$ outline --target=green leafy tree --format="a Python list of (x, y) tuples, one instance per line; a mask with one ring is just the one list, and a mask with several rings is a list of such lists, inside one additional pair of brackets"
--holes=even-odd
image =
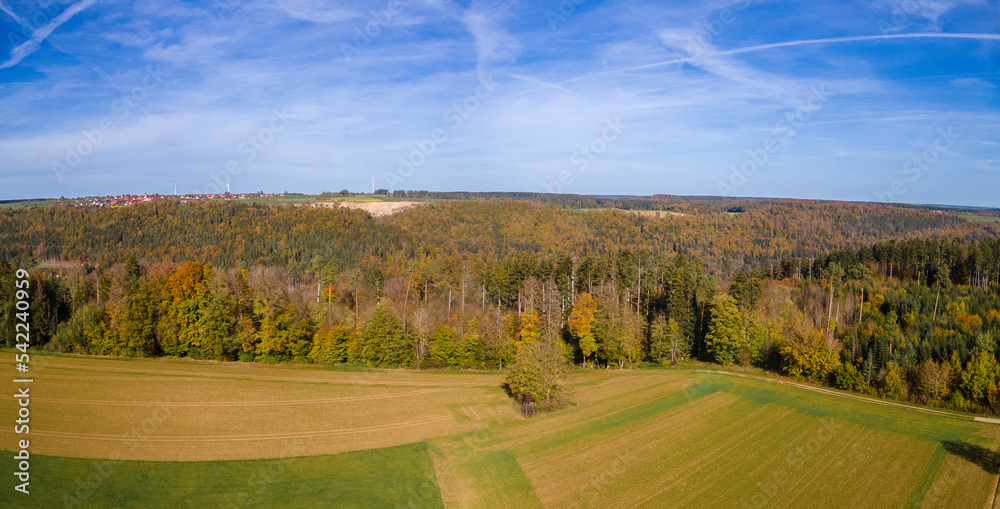
[(360, 359), (370, 365), (396, 367), (410, 365), (413, 359), (413, 349), (411, 343), (405, 338), (402, 321), (390, 305), (386, 303), (380, 303), (376, 308), (372, 318), (361, 331)]
[(996, 386), (1000, 376), (1000, 368), (994, 355), (987, 351), (980, 351), (966, 364), (966, 368), (961, 374), (961, 390), (966, 399), (979, 403), (985, 403), (988, 391)]
[(888, 361), (885, 366), (885, 375), (883, 380), (881, 393), (883, 397), (899, 399), (904, 395), (905, 387), (905, 380), (902, 368), (894, 361)]
[(837, 388), (857, 392), (863, 392), (866, 386), (864, 378), (857, 368), (852, 363), (848, 362), (843, 364), (836, 370), (835, 377), (835, 383)]
[(568, 367), (560, 347), (553, 341), (540, 341), (524, 345), (516, 355), (514, 363), (508, 368), (505, 385), (511, 395), (531, 393), (535, 401), (542, 403), (547, 406), (557, 405), (560, 401), (563, 387), (563, 379), (568, 371)]
[(430, 337), (430, 347), (429, 358), (435, 363), (440, 366), (449, 366), (458, 364), (456, 356), (456, 336), (454, 332), (451, 328), (442, 325), (435, 328)]
[(727, 295), (719, 294), (712, 298), (711, 313), (711, 322), (705, 340), (708, 351), (719, 363), (726, 365), (742, 361), (746, 363), (759, 358), (764, 336), (750, 319), (741, 314), (735, 299)]
[(15, 312), (16, 296), (15, 277), (16, 266), (15, 262), (9, 262), (5, 259), (0, 258), (0, 345), (7, 346), (12, 346), (16, 343), (15, 326), (16, 321)]
[(347, 357), (347, 350), (350, 339), (350, 331), (346, 327), (340, 326), (333, 326), (327, 323), (322, 323), (313, 336), (312, 347), (308, 356), (314, 362), (321, 364), (331, 364), (344, 362)]
[(791, 333), (779, 350), (786, 373), (795, 378), (809, 377), (822, 381), (828, 380), (840, 367), (839, 350), (836, 346), (832, 347), (824, 333), (811, 327), (801, 324), (793, 325)]
[(688, 353), (689, 343), (682, 333), (676, 320), (660, 315), (655, 318), (651, 326), (650, 335), (650, 353), (653, 361), (664, 365), (673, 364)]
[(234, 360), (238, 357), (240, 345), (236, 331), (238, 313), (236, 309), (237, 304), (225, 282), (219, 277), (213, 277), (207, 283), (208, 291), (204, 294), (197, 325), (200, 337), (199, 342), (200, 347), (206, 356), (219, 360)]
[(116, 355), (141, 356), (152, 356), (155, 352), (155, 322), (154, 309), (148, 286), (142, 277), (142, 271), (135, 257), (130, 257), (125, 263), (123, 273), (120, 280), (121, 298), (111, 309), (110, 343), (106, 341), (101, 353)]

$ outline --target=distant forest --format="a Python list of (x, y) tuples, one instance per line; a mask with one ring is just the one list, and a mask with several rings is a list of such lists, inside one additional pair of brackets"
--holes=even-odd
[(539, 341), (556, 342), (567, 361), (584, 368), (669, 364), (689, 358), (755, 366), (857, 392), (972, 411), (1000, 412), (1000, 245), (998, 223), (969, 221), (951, 211), (881, 205), (782, 200), (733, 200), (665, 197), (601, 198), (560, 195), (448, 195), (438, 192), (428, 204), (376, 220), (360, 210), (217, 200), (185, 204), (171, 201), (114, 208), (50, 207), (0, 211), (0, 343), (14, 347), (14, 270), (25, 267), (31, 274), (31, 348), (119, 356), (183, 356), (234, 361), (340, 363), (385, 367), (497, 369), (510, 364), (522, 345)]

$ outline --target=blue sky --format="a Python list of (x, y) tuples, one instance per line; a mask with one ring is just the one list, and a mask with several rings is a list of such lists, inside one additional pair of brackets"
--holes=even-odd
[(0, 1), (0, 195), (0, 199), (134, 193), (217, 192), (228, 183), (232, 192), (317, 192), (378, 188), (397, 189), (757, 196), (1000, 206), (1000, 0), (908, 0), (624, 2), (561, 1), (497, 2), (431, 0), (351, 2), (220, 0), (214, 2)]

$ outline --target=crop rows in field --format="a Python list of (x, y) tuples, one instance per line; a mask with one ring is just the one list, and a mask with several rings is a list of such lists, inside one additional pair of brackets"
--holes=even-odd
[[(702, 507), (707, 504), (734, 507), (960, 507), (993, 505), (998, 483), (1000, 426), (938, 411), (933, 412), (748, 377), (678, 370), (578, 371), (573, 376), (570, 407), (524, 420), (499, 388), (500, 375), (397, 371), (351, 371), (171, 361), (131, 361), (55, 357), (47, 360), (32, 389), (32, 453), (37, 459), (38, 489), (73, 496), (77, 480), (100, 476), (87, 498), (105, 506), (174, 506), (180, 498), (204, 505), (225, 505), (250, 492), (253, 502), (302, 501), (298, 506), (396, 504), (418, 507)], [(136, 491), (145, 482), (157, 495), (151, 498)], [(0, 411), (11, 414), (15, 400), (4, 399)], [(253, 485), (240, 481), (251, 473), (258, 472)], [(5, 430), (4, 448), (15, 435)]]
[[(484, 418), (517, 418), (516, 413), (499, 391), (496, 375), (450, 375), (403, 372), (349, 372), (311, 369), (186, 362), (53, 358), (46, 363), (33, 386), (32, 450), (37, 454), (68, 457), (176, 461), (276, 458), (288, 456), (288, 441), (308, 441), (307, 454), (330, 454), (421, 442), (427, 437), (466, 432), (482, 427)], [(449, 406), (460, 404), (471, 418), (456, 421)], [(15, 412), (13, 399), (4, 399), (0, 405), (4, 413)], [(14, 440), (13, 430), (4, 428), (0, 435)]]
[[(489, 459), (508, 451), (522, 468), (511, 474), (516, 485), (525, 477), (531, 485), (534, 503), (544, 507), (704, 507), (707, 502), (728, 507), (860, 507), (876, 505), (888, 507), (945, 507), (983, 505), (993, 500), (998, 478), (996, 472), (949, 450), (957, 444), (987, 453), (996, 449), (996, 430), (964, 418), (945, 417), (766, 382), (726, 376), (690, 374), (672, 376), (688, 380), (687, 384), (662, 374), (656, 384), (630, 383), (622, 376), (621, 392), (533, 420), (529, 425), (518, 423), (443, 440), (431, 440), (432, 445), (445, 444), (441, 449), (465, 451), (453, 458), (435, 460), (444, 501), (458, 507), (491, 507), (480, 494), (497, 492), (508, 481), (501, 475), (483, 475), (480, 454)], [(618, 381), (612, 378), (581, 383), (577, 390), (614, 386)]]

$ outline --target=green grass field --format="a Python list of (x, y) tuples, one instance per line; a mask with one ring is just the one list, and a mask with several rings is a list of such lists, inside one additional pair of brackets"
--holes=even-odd
[[(497, 373), (332, 370), (306, 366), (267, 366), (170, 360), (125, 360), (55, 356), (33, 358), (31, 496), (13, 492), (13, 482), (0, 493), (0, 507), (430, 507), (990, 507), (994, 505), (1000, 468), (1000, 425), (974, 421), (971, 416), (868, 400), (740, 375), (686, 369), (577, 371), (572, 375), (570, 407), (523, 420), (500, 390)], [(13, 424), (16, 401), (6, 397), (0, 405), (0, 418)], [(4, 425), (0, 448), (13, 451), (16, 435)], [(0, 469), (13, 470), (12, 454), (3, 454)]]
[(991, 215), (971, 213), (959, 213), (957, 215), (967, 220), (975, 222), (995, 222), (1000, 221), (1000, 216), (995, 215)]
[(12, 498), (7, 488), (3, 507), (46, 508), (63, 506), (128, 508), (183, 507), (288, 507), (305, 508), (328, 507), (392, 507), (401, 502), (410, 507), (441, 507), (442, 503), (425, 443), (407, 445), (330, 455), (263, 460), (177, 462), (122, 461), (36, 456), (32, 464), (31, 494)]
[(0, 209), (11, 209), (16, 210), (41, 207), (50, 207), (59, 203), (59, 200), (55, 199), (46, 199), (42, 200), (7, 201), (3, 203), (0, 203)]

